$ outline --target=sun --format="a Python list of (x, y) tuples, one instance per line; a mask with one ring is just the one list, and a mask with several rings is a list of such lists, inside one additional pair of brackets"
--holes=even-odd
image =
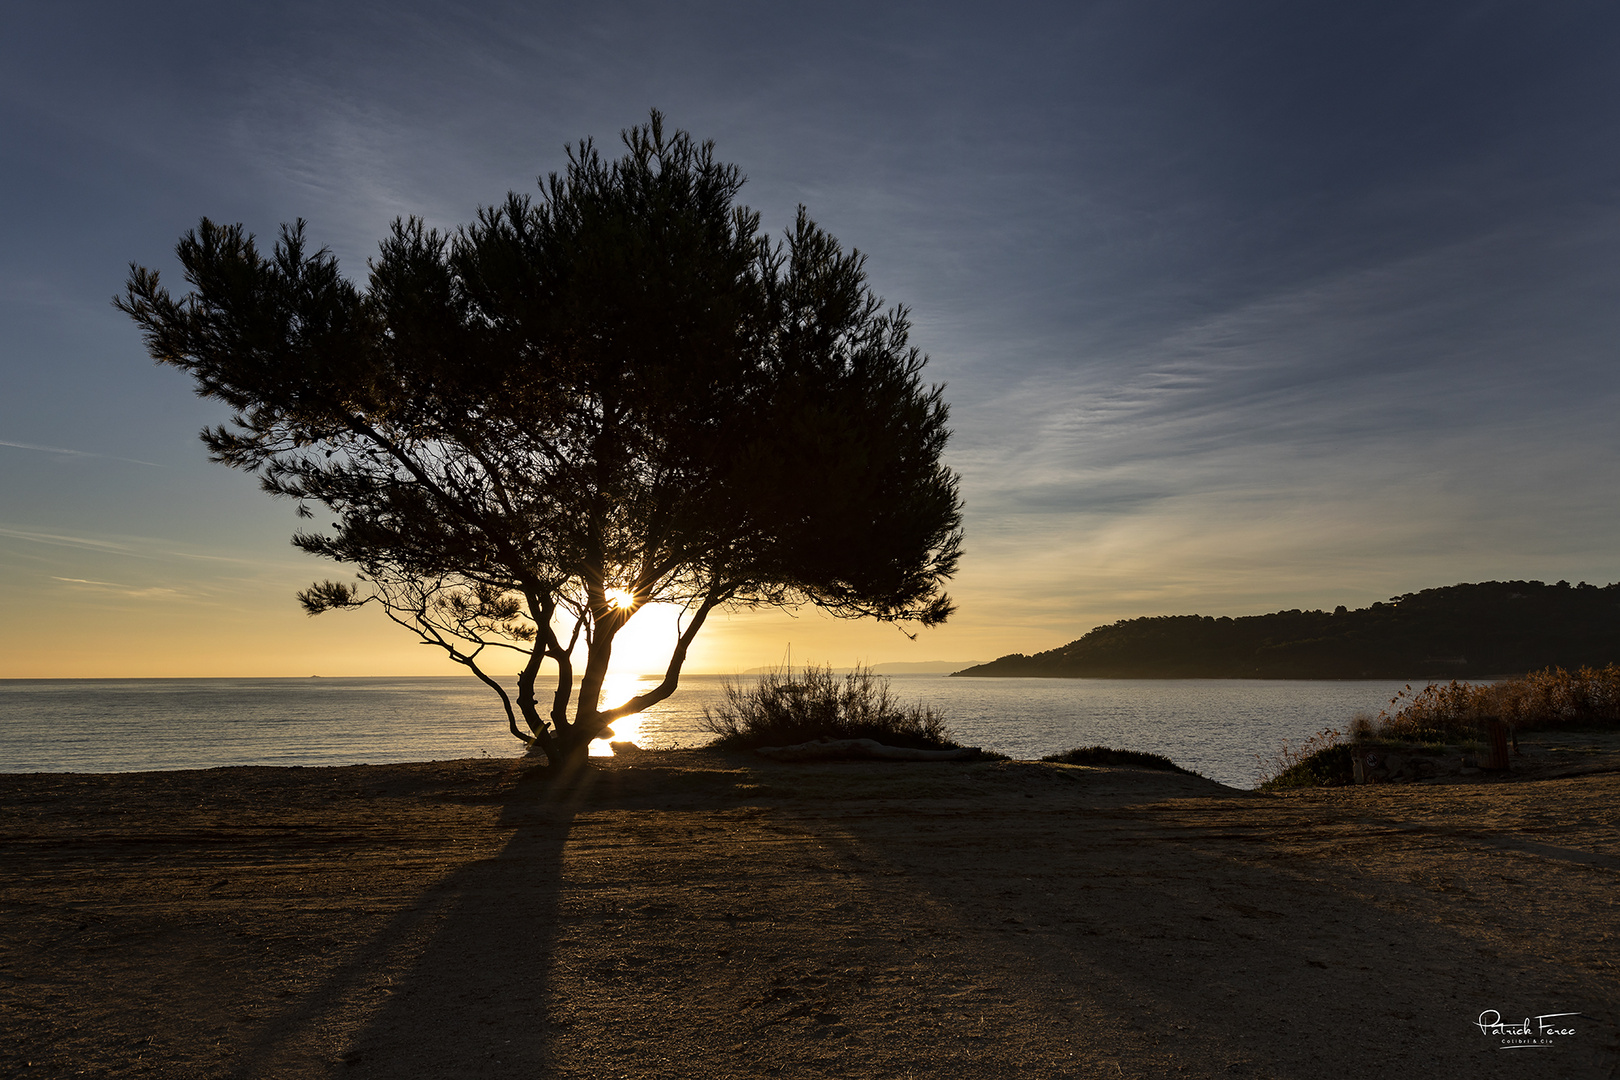
[(622, 613), (628, 617), (615, 634), (610, 670), (617, 674), (638, 676), (656, 674), (661, 678), (669, 664), (681, 630), (682, 605), (648, 601)]
[(621, 610), (628, 610), (636, 606), (636, 599), (633, 593), (624, 589), (612, 588), (605, 590), (606, 600), (611, 607)]

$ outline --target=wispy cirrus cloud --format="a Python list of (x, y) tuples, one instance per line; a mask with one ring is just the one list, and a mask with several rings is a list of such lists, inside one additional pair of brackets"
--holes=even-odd
[[(109, 4), (89, 31), (66, 5), (37, 5), (24, 31), (0, 36), (0, 85), (8, 160), (0, 185), (22, 206), (0, 253), (1, 382), (0, 503), (3, 588), (48, 588), (84, 607), (161, 608), (164, 600), (112, 602), (112, 589), (165, 586), (268, 612), (317, 564), (243, 526), (259, 495), (191, 481), (178, 455), (161, 474), (94, 462), (154, 463), (66, 447), (136, 448), (206, 421), (177, 405), (178, 374), (139, 364), (130, 325), (106, 303), (119, 267), (132, 258), (174, 277), (172, 241), (198, 214), (244, 223), (269, 245), (277, 222), (301, 215), (356, 280), (396, 213), (451, 227), (509, 189), (528, 191), (582, 135), (616, 157), (619, 132), (655, 104), (751, 177), (743, 195), (775, 236), (798, 202), (845, 244), (867, 252), (877, 292), (912, 306), (915, 338), (953, 407), (950, 463), (962, 473), (969, 549), (954, 591), (963, 606), (940, 649), (967, 656), (1047, 648), (1115, 617), (1357, 603), (1451, 581), (1524, 576), (1609, 581), (1620, 575), (1620, 367), (1612, 363), (1620, 329), (1620, 6), (1373, 2), (1340, 9), (1286, 3), (1014, 5), (1013, 17), (987, 21), (975, 5), (872, 5), (859, 20), (813, 5), (736, 18), (726, 5), (435, 3), (212, 5), (206, 18), (167, 22)], [(748, 622), (764, 660), (812, 623)]]
[(90, 579), (57, 576), (52, 575), (51, 579), (72, 586), (86, 587), (99, 591), (108, 591), (125, 597), (138, 599), (157, 598), (191, 598), (183, 590), (162, 586), (140, 586)]
[[(73, 549), (109, 556), (119, 556), (143, 560), (166, 562), (181, 560), (277, 571), (291, 569), (306, 571), (310, 564), (296, 559), (280, 560), (181, 550), (176, 549), (172, 539), (137, 536), (100, 537), (0, 526), (0, 537), (54, 547)], [(79, 580), (63, 578), (59, 580)]]
[(96, 538), (9, 528), (0, 526), (0, 536), (54, 546), (76, 548), (139, 557), (146, 557), (129, 544)]
[(109, 455), (86, 451), (6, 440), (0, 440), (0, 447), (5, 447), (77, 458), (98, 459), (136, 464), (156, 468), (167, 468), (163, 464), (115, 455)]

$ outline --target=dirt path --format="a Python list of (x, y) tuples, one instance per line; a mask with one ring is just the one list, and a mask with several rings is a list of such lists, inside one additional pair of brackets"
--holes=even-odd
[[(1620, 776), (1611, 773), (1534, 782), (1322, 791), (1276, 799), (1164, 774), (1017, 763), (782, 766), (694, 751), (627, 759), (570, 785), (523, 778), (519, 765), (500, 763), (0, 778), (0, 1075), (144, 1077), (1166, 1077), (1612, 1077), (1620, 1058)], [(1576, 1034), (1512, 1052), (1474, 1023), (1486, 1009), (1512, 1020), (1565, 1011)]]

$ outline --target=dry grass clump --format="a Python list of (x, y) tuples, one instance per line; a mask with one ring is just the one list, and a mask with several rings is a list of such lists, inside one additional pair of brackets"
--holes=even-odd
[(1414, 692), (1409, 683), (1375, 718), (1361, 713), (1352, 719), (1348, 733), (1326, 728), (1295, 746), (1285, 740), (1282, 749), (1269, 761), (1256, 754), (1260, 770), (1259, 787), (1264, 790), (1303, 786), (1327, 786), (1351, 783), (1352, 770), (1350, 744), (1368, 742), (1440, 745), (1451, 743), (1470, 744), (1482, 739), (1486, 720), (1502, 720), (1515, 732), (1620, 725), (1620, 663), (1597, 669), (1583, 666), (1573, 673), (1554, 667), (1518, 678), (1487, 684), (1430, 684)]
[(1496, 683), (1479, 685), (1453, 681), (1447, 685), (1431, 684), (1414, 693), (1409, 684), (1376, 719), (1375, 738), (1405, 741), (1440, 741), (1477, 738), (1484, 719), (1499, 719), (1518, 731), (1620, 725), (1620, 664), (1610, 664), (1601, 669), (1582, 667), (1573, 673), (1557, 667)]
[(1097, 745), (1088, 747), (1077, 747), (1062, 753), (1049, 755), (1041, 758), (1042, 762), (1108, 767), (1115, 766), (1153, 769), (1195, 776), (1202, 775), (1184, 768), (1165, 756), (1147, 752), (1115, 749)]
[[(1258, 767), (1257, 787), (1262, 791), (1299, 787), (1334, 786), (1351, 783), (1352, 768), (1350, 745), (1344, 741), (1344, 731), (1327, 728), (1297, 743), (1285, 739), (1276, 754), (1269, 760), (1258, 754), (1254, 756)], [(1353, 727), (1366, 717), (1359, 716), (1352, 722)]]
[(765, 674), (752, 687), (728, 680), (724, 687), (724, 702), (712, 710), (705, 706), (703, 726), (718, 737), (713, 747), (731, 750), (796, 744), (823, 738), (838, 739), (869, 738), (890, 746), (924, 749), (957, 749), (960, 745), (953, 741), (940, 716), (928, 708), (901, 705), (893, 696), (887, 680), (873, 674), (868, 668), (858, 667), (840, 680), (829, 667), (808, 666), (798, 672), (789, 667)]

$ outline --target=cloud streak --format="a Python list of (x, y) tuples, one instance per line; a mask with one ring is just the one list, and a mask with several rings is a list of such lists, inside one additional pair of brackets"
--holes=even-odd
[(52, 576), (52, 580), (71, 585), (83, 586), (100, 591), (104, 590), (126, 598), (135, 599), (180, 598), (193, 599), (178, 589), (164, 586), (148, 586), (144, 587), (90, 579)]
[[(181, 376), (146, 363), (135, 333), (105, 303), (130, 258), (165, 271), (176, 235), (206, 213), (266, 236), (300, 215), (356, 278), (395, 214), (417, 213), (444, 228), (562, 164), (563, 146), (589, 134), (605, 152), (655, 104), (751, 177), (742, 197), (779, 230), (800, 201), (845, 244), (866, 251), (875, 288), (913, 309), (915, 341), (934, 357), (925, 377), (947, 382), (955, 436), (947, 456), (965, 477), (968, 554), (955, 589), (964, 613), (940, 647), (964, 656), (1050, 647), (1112, 618), (1199, 609), (1205, 614), (1359, 602), (1475, 577), (1620, 580), (1620, 425), (1620, 304), (1620, 10), (1593, 4), (1368, 3), (1337, 10), (1286, 2), (1016, 4), (991, 19), (969, 4), (762, 7), (411, 2), (371, 8), (290, 1), (161, 22), (115, 7), (93, 23), (41, 8), (0, 44), (7, 196), (35, 210), (16, 222), (0, 257), (0, 318), (23, 344), (0, 360), (8, 392), (0, 413), (8, 451), (156, 465), (63, 446), (149, 446), (153, 437), (224, 419), (224, 410), (190, 403)], [(62, 526), (0, 529), (32, 563), (74, 548), (86, 557), (52, 567), (81, 588), (146, 576), (107, 565), (132, 556), (162, 567), (167, 588), (240, 557), (198, 542), (221, 515), (246, 521), (255, 491), (206, 481), (177, 463), (165, 470), (14, 470), (0, 478), (8, 518)], [(759, 662), (776, 658), (794, 631), (756, 619)], [(93, 524), (48, 476), (72, 471)]]
[(126, 543), (103, 540), (94, 538), (0, 527), (0, 536), (48, 545), (85, 549), (113, 554), (143, 557)]
[(0, 440), (0, 446), (11, 448), (77, 458), (107, 460), (135, 464), (157, 468), (167, 468), (161, 464), (138, 459), (71, 449), (4, 440)]

